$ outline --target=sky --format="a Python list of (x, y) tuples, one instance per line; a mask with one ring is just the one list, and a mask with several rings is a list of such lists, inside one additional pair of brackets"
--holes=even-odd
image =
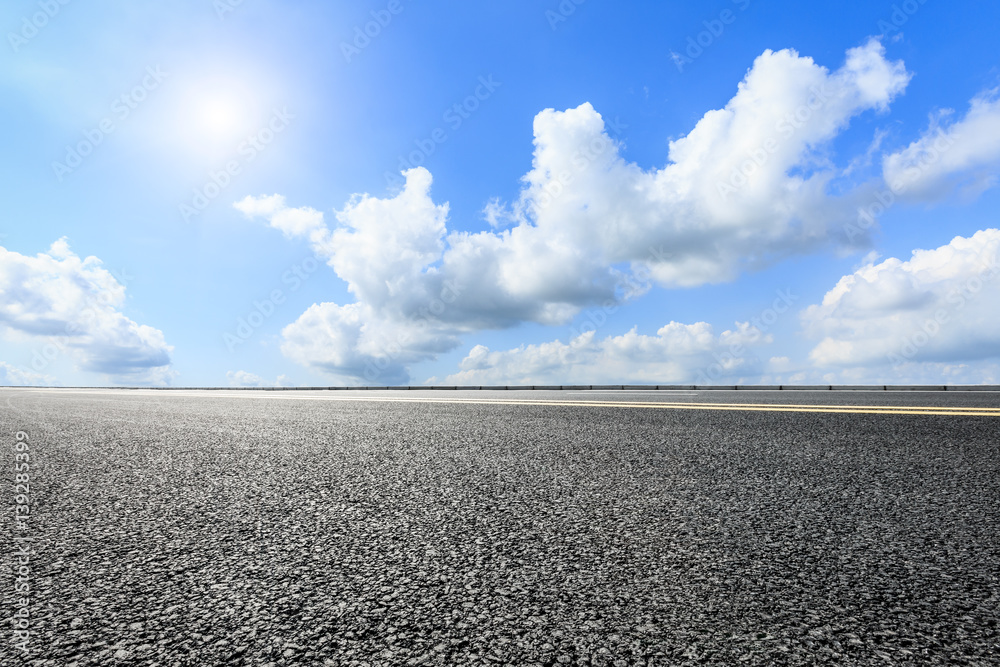
[(1000, 384), (1000, 60), (996, 46), (998, 3), (918, 0), (855, 3), (514, 0), (503, 2), (192, 0), (158, 3), (8, 0), (0, 10), (0, 133), (0, 385), (123, 386), (261, 386), (611, 384)]

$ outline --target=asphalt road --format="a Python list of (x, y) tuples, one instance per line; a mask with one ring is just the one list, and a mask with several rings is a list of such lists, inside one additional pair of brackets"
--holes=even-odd
[[(15, 646), (10, 616), (20, 608), (9, 566), (4, 573), (0, 665), (380, 665), (1000, 664), (1000, 393), (772, 392), (269, 392), (0, 390), (5, 562), (17, 573), (17, 538), (30, 538), (33, 551), (20, 575), (30, 584), (27, 657)], [(25, 432), (30, 462), (30, 515), (25, 528), (14, 526), (16, 431)]]

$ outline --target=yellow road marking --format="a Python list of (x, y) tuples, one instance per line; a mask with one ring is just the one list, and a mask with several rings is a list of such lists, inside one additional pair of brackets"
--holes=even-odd
[[(979, 416), (1000, 417), (1000, 408), (966, 406), (962, 407), (842, 405), (780, 404), (665, 402), (560, 400), (528, 399), (488, 399), (457, 397), (379, 396), (342, 395), (338, 396), (291, 395), (281, 392), (239, 392), (209, 391), (201, 392), (169, 391), (164, 393), (171, 395), (214, 397), (265, 398), (287, 400), (312, 400), (390, 402), (496, 405), (583, 407), (595, 407), (735, 411), (861, 414), (890, 414), (956, 416)], [(154, 390), (129, 390), (152, 394)]]
[(954, 408), (943, 410), (932, 408), (909, 408), (905, 406), (825, 406), (762, 404), (675, 403), (658, 402), (521, 400), (496, 399), (498, 400), (401, 397), (329, 397), (330, 400), (354, 400), (384, 402), (389, 401), (402, 401), (428, 403), (456, 403), (488, 405), (492, 404), (534, 406), (591, 407), (699, 410), (780, 412), (871, 414), (894, 414), (964, 416), (989, 416), (1000, 417), (1000, 409), (982, 408)]
[(749, 405), (755, 405), (785, 408), (809, 408), (813, 409), (826, 408), (833, 409), (862, 408), (868, 410), (889, 410), (922, 411), (926, 410), (937, 411), (979, 411), (1000, 412), (1000, 408), (996, 408), (932, 406), (889, 406), (867, 405), (852, 405), (844, 404), (838, 405), (816, 404), (773, 404), (769, 403), (761, 404), (729, 403), (696, 403), (662, 402), (671, 405), (704, 405), (734, 407)]

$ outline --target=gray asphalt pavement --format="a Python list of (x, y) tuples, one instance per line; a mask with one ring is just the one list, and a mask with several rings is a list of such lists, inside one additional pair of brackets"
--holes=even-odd
[[(0, 389), (5, 562), (0, 665), (380, 665), (1000, 664), (1000, 393), (834, 392), (352, 392), (98, 391)], [(16, 576), (29, 583), (28, 656), (13, 644), (21, 593), (14, 594)], [(30, 455), (30, 492), (16, 499), (14, 465), (18, 430)], [(847, 412), (778, 411), (800, 405), (849, 407)], [(23, 526), (14, 525), (15, 506), (28, 499), (31, 513)], [(29, 538), (33, 553), (19, 562), (17, 538)]]

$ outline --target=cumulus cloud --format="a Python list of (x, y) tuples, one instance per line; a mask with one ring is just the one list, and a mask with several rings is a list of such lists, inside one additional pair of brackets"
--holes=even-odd
[(907, 262), (893, 257), (877, 264), (871, 263), (844, 277), (824, 297), (822, 303), (809, 306), (801, 313), (806, 334), (820, 340), (810, 353), (810, 360), (818, 367), (855, 368), (855, 376), (868, 375), (873, 367), (885, 378), (887, 365), (895, 369), (890, 378), (922, 376), (919, 364), (938, 364), (927, 377), (941, 377), (940, 373), (960, 372), (963, 363), (1000, 357), (1000, 312), (995, 305), (1000, 302), (1000, 229), (985, 229), (968, 238), (957, 236), (950, 243), (931, 250), (915, 250)]
[(57, 384), (56, 379), (51, 376), (33, 372), (12, 365), (5, 362), (0, 362), (0, 386), (53, 386)]
[(997, 171), (1000, 166), (1000, 98), (996, 89), (972, 99), (970, 108), (964, 117), (950, 124), (945, 121), (954, 112), (946, 110), (933, 117), (930, 126), (921, 137), (904, 148), (883, 157), (883, 173), (886, 183), (896, 192), (909, 199), (927, 201), (940, 198), (957, 191), (967, 195), (974, 195), (995, 184)]
[(253, 197), (247, 197), (233, 206), (248, 216), (266, 216), (269, 220), (271, 226), (283, 232), (287, 237), (306, 236), (311, 237), (314, 233), (319, 232), (316, 238), (318, 242), (324, 238), (323, 233), (325, 226), (322, 212), (306, 207), (296, 208), (287, 207), (284, 196), (276, 194), (271, 196)]
[(833, 73), (791, 50), (767, 51), (758, 57), (726, 107), (706, 113), (688, 135), (670, 143), (667, 166), (646, 172), (620, 158), (617, 147), (602, 151), (599, 146), (610, 141), (601, 129), (600, 118), (588, 105), (565, 112), (545, 111), (537, 116), (535, 161), (519, 204), (550, 237), (574, 242), (598, 255), (601, 265), (618, 262), (644, 265), (662, 286), (691, 286), (732, 280), (743, 270), (760, 268), (789, 254), (811, 251), (840, 239), (840, 224), (862, 192), (841, 198), (828, 194), (827, 185), (838, 173), (822, 157), (822, 151), (853, 116), (870, 109), (884, 109), (890, 100), (904, 89), (909, 77), (901, 62), (888, 62), (878, 41), (849, 51), (844, 65)]
[(901, 62), (886, 60), (882, 44), (874, 40), (847, 52), (844, 64), (833, 72), (792, 50), (767, 51), (757, 58), (726, 107), (706, 113), (689, 134), (670, 143), (665, 167), (647, 170), (625, 160), (600, 115), (589, 103), (567, 111), (544, 110), (534, 118), (534, 160), (518, 199), (509, 206), (492, 199), (483, 211), (491, 229), (478, 232), (447, 231), (448, 205), (435, 203), (430, 196), (431, 174), (422, 167), (406, 171), (403, 190), (388, 198), (357, 194), (337, 215), (332, 230), (314, 208), (289, 208), (282, 196), (248, 197), (234, 206), (249, 217), (262, 217), (286, 236), (304, 238), (346, 283), (357, 301), (353, 304), (317, 303), (284, 330), (283, 353), (300, 363), (354, 380), (406, 381), (409, 365), (458, 346), (463, 332), (510, 327), (527, 321), (550, 325), (567, 323), (585, 307), (615, 303), (638, 296), (653, 283), (676, 288), (726, 281), (785, 257), (840, 243), (843, 224), (872, 191), (868, 184), (830, 194), (829, 182), (843, 174), (824, 156), (831, 142), (853, 117), (866, 111), (884, 111), (911, 78)]
[(682, 383), (712, 384), (724, 380), (743, 383), (755, 381), (768, 365), (757, 356), (755, 350), (772, 342), (772, 337), (747, 323), (737, 323), (735, 329), (716, 334), (708, 323), (686, 324), (671, 322), (658, 330), (655, 336), (638, 334), (634, 329), (622, 335), (598, 339), (595, 331), (588, 331), (565, 343), (559, 340), (500, 351), (492, 351), (481, 345), (475, 346), (460, 364), (460, 371), (446, 378), (444, 384), (467, 385), (596, 384), (637, 383), (663, 384)]
[(226, 376), (229, 387), (288, 387), (295, 385), (287, 375), (279, 375), (276, 381), (272, 382), (266, 380), (260, 376), (243, 370), (236, 371), (227, 371)]
[(47, 252), (31, 257), (0, 247), (0, 327), (11, 339), (36, 341), (39, 345), (32, 361), (33, 370), (42, 371), (57, 355), (69, 353), (81, 369), (106, 374), (116, 382), (132, 384), (164, 384), (172, 377), (170, 354), (173, 348), (167, 345), (161, 330), (136, 323), (121, 312), (125, 299), (125, 287), (93, 256), (82, 259), (71, 251), (64, 237), (54, 243)]
[[(867, 154), (838, 169), (829, 157), (829, 145), (858, 113), (885, 111), (911, 78), (901, 62), (887, 60), (881, 43), (873, 40), (847, 52), (844, 64), (833, 72), (792, 50), (766, 51), (754, 61), (732, 99), (721, 109), (707, 112), (688, 134), (670, 143), (665, 167), (646, 170), (625, 160), (600, 115), (589, 103), (566, 111), (544, 110), (534, 118), (534, 159), (517, 200), (508, 206), (491, 199), (483, 211), (491, 229), (478, 232), (448, 231), (448, 203), (435, 203), (430, 195), (431, 174), (422, 167), (406, 171), (404, 188), (390, 198), (356, 195), (337, 215), (332, 230), (317, 210), (289, 208), (280, 195), (244, 199), (235, 206), (250, 217), (261, 217), (288, 236), (305, 238), (347, 284), (355, 304), (317, 303), (284, 330), (283, 352), (291, 359), (350, 380), (407, 382), (409, 366), (459, 346), (463, 333), (533, 322), (549, 325), (566, 324), (584, 308), (633, 299), (651, 286), (688, 287), (730, 280), (788, 256), (842, 244), (847, 224), (880, 189), (876, 183), (849, 180), (885, 139), (878, 135)], [(994, 95), (977, 98), (966, 117), (948, 126), (937, 121), (920, 139), (882, 160), (886, 184), (906, 178), (908, 197), (932, 197), (943, 188), (981, 189), (990, 184), (1000, 152), (1000, 109)], [(854, 327), (863, 336), (864, 322), (834, 324), (835, 318), (810, 328), (827, 328), (812, 357), (816, 363), (842, 365), (862, 356), (884, 358), (891, 345), (873, 351), (843, 333)], [(597, 361), (586, 356), (595, 340), (577, 350), (556, 341), (543, 348), (504, 352), (495, 365), (508, 375), (541, 373), (517, 369), (534, 357), (571, 354), (593, 369)], [(483, 368), (462, 368), (474, 376), (484, 375)], [(926, 160), (930, 150), (939, 150), (935, 161)], [(676, 369), (657, 368), (673, 378)]]
[[(351, 304), (344, 306), (326, 302), (313, 305), (295, 321), (283, 329), (282, 353), (300, 365), (316, 367), (335, 377), (340, 384), (356, 384), (361, 380), (383, 384), (404, 384), (410, 378), (406, 367), (410, 364), (431, 358), (459, 346), (460, 340), (451, 329), (429, 315), (425, 318), (402, 322), (389, 319), (375, 312), (365, 304)], [(440, 310), (448, 307), (444, 300), (436, 299), (430, 303), (440, 305)], [(444, 298), (448, 299), (448, 293), (443, 291)]]
[[(841, 225), (850, 212), (868, 193), (867, 187), (839, 198), (830, 194), (826, 185), (840, 173), (823, 158), (823, 151), (853, 117), (867, 110), (883, 110), (905, 87), (910, 77), (902, 63), (885, 60), (883, 46), (874, 40), (848, 52), (844, 65), (834, 73), (791, 50), (767, 51), (757, 58), (726, 107), (708, 112), (687, 135), (669, 144), (668, 163), (661, 169), (644, 170), (620, 157), (620, 147), (608, 134), (603, 119), (588, 103), (566, 111), (544, 110), (534, 119), (535, 150), (532, 170), (524, 177), (525, 187), (511, 211), (522, 222), (503, 243), (517, 265), (545, 252), (550, 259), (517, 274), (523, 281), (542, 282), (548, 277), (544, 272), (586, 278), (594, 286), (605, 286), (609, 265), (626, 264), (647, 269), (655, 281), (664, 286), (693, 286), (730, 280), (745, 270), (757, 269), (790, 254), (805, 252), (842, 240)], [(487, 207), (490, 220), (498, 219), (495, 203)], [(570, 248), (573, 252), (551, 253), (552, 248)]]

